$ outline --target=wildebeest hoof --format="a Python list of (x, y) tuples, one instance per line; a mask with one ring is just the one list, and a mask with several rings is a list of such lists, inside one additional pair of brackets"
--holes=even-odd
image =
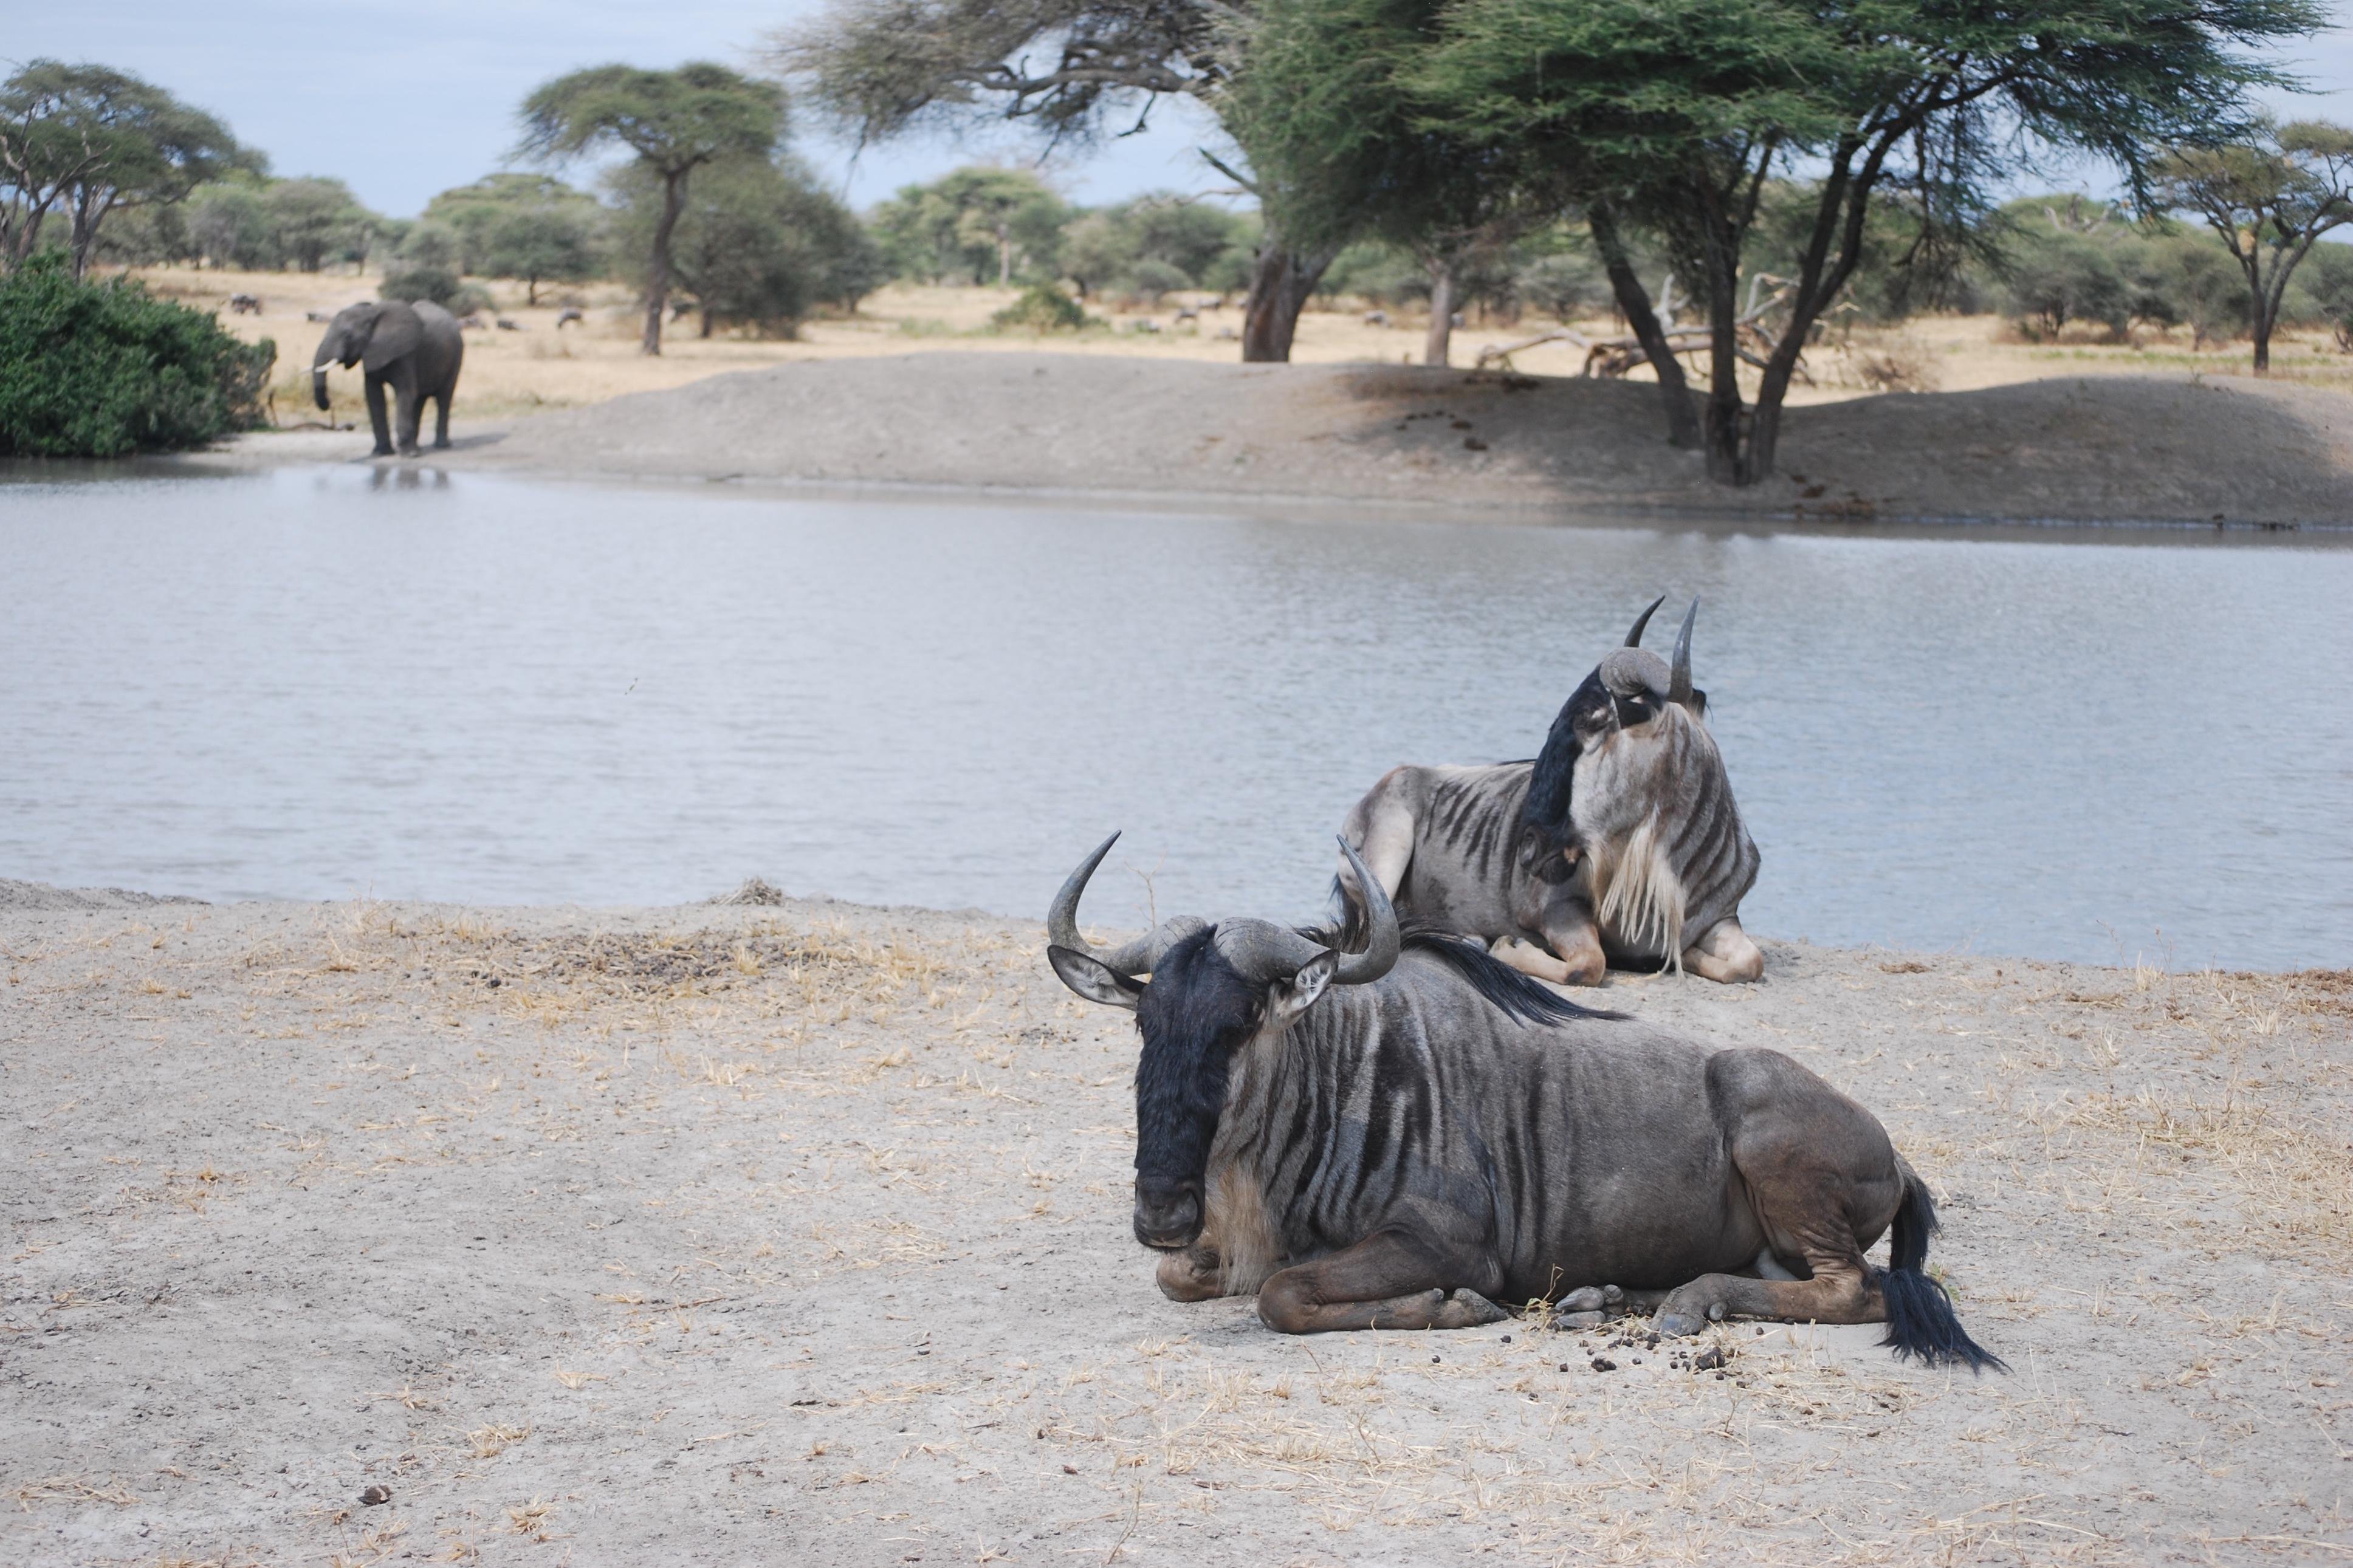
[(1721, 1322), (1725, 1315), (1725, 1304), (1718, 1300), (1710, 1304), (1707, 1312), (1707, 1317), (1710, 1322)]
[(1699, 1333), (1705, 1326), (1704, 1320), (1672, 1310), (1663, 1310), (1654, 1323), (1658, 1333), (1664, 1337), (1686, 1337)]
[(1567, 1312), (1556, 1311), (1551, 1320), (1551, 1325), (1555, 1330), (1573, 1331), (1599, 1327), (1607, 1321), (1607, 1314), (1598, 1310)]
[(1480, 1293), (1466, 1289), (1454, 1291), (1436, 1315), (1440, 1321), (1435, 1326), (1446, 1328), (1464, 1328), (1483, 1326), (1504, 1321), (1511, 1314)]
[(1623, 1289), (1612, 1283), (1600, 1288), (1604, 1304), (1608, 1306), (1615, 1306), (1625, 1300)]
[(1600, 1310), (1610, 1298), (1601, 1288), (1586, 1287), (1571, 1291), (1554, 1304), (1555, 1313), (1577, 1313)]

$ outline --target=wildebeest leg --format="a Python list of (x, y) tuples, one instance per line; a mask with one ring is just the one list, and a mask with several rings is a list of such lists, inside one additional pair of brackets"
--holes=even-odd
[(1258, 1295), (1261, 1319), (1278, 1331), (1299, 1333), (1371, 1329), (1385, 1330), (1459, 1329), (1501, 1321), (1510, 1314), (1475, 1289), (1445, 1288), (1450, 1280), (1462, 1279), (1467, 1268), (1450, 1261), (1427, 1243), (1398, 1230), (1384, 1230), (1341, 1252), (1282, 1270), (1267, 1280)]
[(1718, 1274), (1705, 1275), (1674, 1290), (1658, 1310), (1656, 1325), (1662, 1333), (1688, 1334), (1725, 1315), (1836, 1323), (1884, 1321), (1888, 1313), (1878, 1279), (1862, 1255), (1893, 1221), (1904, 1195), (1903, 1168), (1875, 1119), (1785, 1058), (1763, 1051), (1711, 1083), (1732, 1119), (1731, 1156), (1772, 1257), (1803, 1260), (1812, 1277), (1799, 1280)]
[[(1543, 973), (1537, 976), (1558, 984), (1588, 986), (1601, 984), (1608, 966), (1590, 904), (1566, 883), (1550, 889), (1534, 912), (1533, 928), (1560, 963), (1562, 974)], [(1496, 955), (1533, 974), (1538, 973), (1500, 952)]]
[(1717, 922), (1683, 952), (1683, 963), (1685, 970), (1718, 983), (1740, 983), (1758, 980), (1764, 970), (1761, 952), (1742, 928), (1736, 917), (1728, 917)]
[(1192, 1247), (1166, 1256), (1157, 1267), (1155, 1279), (1164, 1295), (1174, 1300), (1190, 1302), (1216, 1299), (1224, 1293), (1220, 1280), (1221, 1258), (1214, 1247), (1198, 1243)]
[(1524, 937), (1504, 936), (1496, 939), (1490, 948), (1491, 954), (1508, 966), (1538, 979), (1557, 985), (1575, 984), (1570, 967), (1546, 949)]

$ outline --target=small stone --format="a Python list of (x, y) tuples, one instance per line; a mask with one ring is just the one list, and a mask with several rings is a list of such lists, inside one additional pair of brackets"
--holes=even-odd
[(360, 1495), (359, 1501), (364, 1506), (375, 1506), (387, 1503), (391, 1500), (392, 1493), (388, 1488), (380, 1484), (369, 1485)]

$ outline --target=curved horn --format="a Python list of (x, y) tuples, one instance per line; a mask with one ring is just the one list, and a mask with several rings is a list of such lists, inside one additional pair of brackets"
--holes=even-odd
[(1121, 835), (1114, 831), (1071, 874), (1056, 895), (1046, 920), (1050, 942), (1090, 956), (1117, 973), (1128, 976), (1150, 972), (1156, 959), (1175, 939), (1187, 932), (1197, 923), (1173, 920), (1113, 951), (1097, 950), (1081, 935), (1076, 917), (1081, 898), (1092, 876)]
[(1634, 623), (1625, 640), (1624, 647), (1638, 647), (1649, 622), (1654, 613), (1663, 603), (1666, 595), (1662, 595), (1641, 612)]
[(1693, 696), (1690, 652), (1692, 633), (1699, 603), (1695, 597), (1681, 626), (1672, 658), (1668, 700), (1688, 705)]
[(1342, 957), (1334, 977), (1337, 984), (1365, 984), (1383, 977), (1397, 963), (1402, 946), (1398, 919), (1387, 892), (1370, 872), (1345, 835), (1338, 838), (1364, 900), (1370, 931), (1365, 952)]

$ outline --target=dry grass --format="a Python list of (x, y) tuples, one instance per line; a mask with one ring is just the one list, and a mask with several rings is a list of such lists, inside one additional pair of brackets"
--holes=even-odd
[[(1222, 361), (1238, 358), (1239, 308), (1203, 298), (1199, 325), (1172, 326), (1174, 309), (1106, 312), (1106, 330), (1044, 338), (991, 331), (987, 321), (1018, 289), (892, 286), (868, 299), (854, 317), (811, 321), (797, 341), (698, 338), (691, 320), (673, 325), (658, 359), (638, 353), (638, 313), (626, 290), (611, 283), (543, 293), (543, 305), (525, 307), (520, 285), (490, 283), (499, 312), (521, 330), (470, 331), (459, 405), (462, 416), (501, 416), (602, 402), (626, 394), (670, 388), (711, 374), (790, 361), (947, 350), (984, 353), (1052, 347), (1056, 352)], [(1888, 392), (1969, 390), (2050, 378), (2110, 374), (2241, 375), (2251, 374), (2244, 344), (2193, 349), (2186, 335), (2143, 332), (2127, 342), (2019, 342), (1997, 317), (1932, 317), (1894, 328), (1836, 331), (1807, 357), (1813, 383), (1792, 389), (1792, 404), (1830, 402)], [(308, 361), (322, 328), (303, 319), (373, 295), (374, 277), (142, 269), (151, 287), (202, 307), (224, 307), (230, 292), (252, 292), (265, 302), (262, 315), (220, 318), (248, 340), (271, 336), (280, 345), (277, 416), (287, 426), (321, 418), (310, 403)], [(1419, 363), (1424, 322), (1396, 311), (1388, 326), (1366, 325), (1360, 307), (1337, 304), (1303, 316), (1293, 356), (1297, 363)], [(2274, 343), (2274, 378), (2353, 389), (2353, 358), (2337, 352), (2327, 334), (2285, 334)], [(1530, 323), (1469, 325), (1454, 333), (1453, 363), (1471, 366), (1482, 349), (1530, 336)], [(1581, 351), (1554, 343), (1516, 355), (1515, 368), (1536, 375), (1580, 374)], [(335, 422), (364, 422), (357, 372), (331, 372)], [(589, 320), (558, 331), (555, 321), (560, 299), (582, 300)], [(1610, 321), (1583, 321), (1592, 331), (1615, 332)], [(1145, 321), (1170, 328), (1158, 333), (1136, 330)]]

